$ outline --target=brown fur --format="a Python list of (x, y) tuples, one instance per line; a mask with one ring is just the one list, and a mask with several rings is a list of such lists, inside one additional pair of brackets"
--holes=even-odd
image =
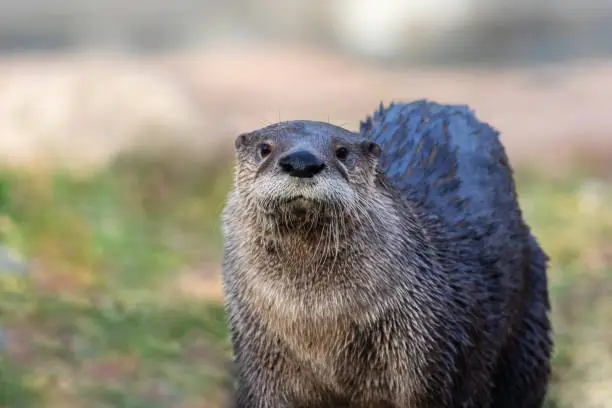
[[(235, 406), (239, 408), (326, 407), (490, 407), (493, 400), (493, 377), (502, 346), (491, 334), (504, 332), (502, 318), (490, 320), (505, 301), (487, 288), (492, 284), (475, 258), (458, 259), (462, 244), (448, 240), (441, 223), (392, 189), (376, 166), (381, 149), (375, 144), (341, 128), (318, 122), (297, 121), (278, 124), (241, 136), (236, 140), (237, 162), (234, 187), (223, 213), (225, 252), (223, 269), (226, 303), (236, 361), (238, 386)], [(322, 158), (328, 167), (312, 180), (294, 180), (280, 173), (276, 165), (279, 156), (301, 144)], [(336, 147), (345, 145), (352, 153), (344, 163), (333, 156)], [(264, 159), (258, 156), (258, 146), (264, 142), (271, 144), (272, 153)]]

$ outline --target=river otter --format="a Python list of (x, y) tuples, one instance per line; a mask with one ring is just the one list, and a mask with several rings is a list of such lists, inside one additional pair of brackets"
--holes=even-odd
[(328, 407), (440, 407), (541, 407), (546, 392), (552, 344), (546, 278), (547, 259), (521, 217), (510, 166), (495, 129), (477, 120), (467, 107), (421, 101), (382, 108), (361, 124), (360, 134), (327, 123), (308, 121), (281, 122), (237, 137), (235, 144), (237, 157), (234, 186), (223, 212), (224, 250), (223, 273), (226, 306), (237, 372), (236, 408)]

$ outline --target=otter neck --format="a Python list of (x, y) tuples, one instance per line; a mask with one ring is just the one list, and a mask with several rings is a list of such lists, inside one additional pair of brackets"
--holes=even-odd
[[(246, 238), (248, 243), (245, 249), (250, 253), (250, 258), (261, 274), (282, 274), (304, 281), (321, 278), (325, 275), (330, 275), (332, 279), (344, 279), (342, 269), (351, 264), (347, 270), (359, 270), (368, 269), (356, 267), (363, 257), (378, 253), (380, 248), (389, 246), (389, 241), (397, 238), (400, 234), (396, 234), (392, 231), (398, 222), (381, 218), (395, 215), (391, 204), (374, 202), (360, 206), (364, 211), (353, 211), (349, 210), (319, 213), (317, 217), (294, 218), (281, 211), (274, 215), (264, 215), (252, 211), (247, 211), (250, 222), (246, 223), (249, 227)], [(378, 207), (384, 204), (384, 212)]]
[(376, 233), (372, 226), (351, 215), (335, 216), (324, 214), (291, 217), (284, 214), (280, 214), (269, 217), (262, 222), (256, 223), (253, 236), (271, 253), (281, 256), (288, 256), (293, 259), (297, 257), (305, 257), (311, 254), (320, 260), (321, 256), (336, 257), (347, 248), (354, 246), (354, 241), (358, 240), (360, 236), (368, 233), (372, 235)]

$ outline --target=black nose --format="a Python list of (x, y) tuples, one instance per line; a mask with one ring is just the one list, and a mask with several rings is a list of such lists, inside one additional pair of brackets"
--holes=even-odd
[(325, 166), (324, 162), (315, 155), (305, 150), (298, 150), (287, 154), (280, 158), (279, 165), (282, 171), (294, 177), (307, 178), (313, 177), (313, 176), (322, 171)]

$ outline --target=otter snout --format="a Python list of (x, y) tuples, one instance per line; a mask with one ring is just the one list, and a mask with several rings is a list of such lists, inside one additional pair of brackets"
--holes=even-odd
[(299, 149), (301, 150), (295, 150), (284, 155), (279, 159), (278, 164), (281, 171), (293, 177), (304, 178), (311, 178), (322, 171), (325, 167), (325, 163), (317, 156), (309, 151)]

